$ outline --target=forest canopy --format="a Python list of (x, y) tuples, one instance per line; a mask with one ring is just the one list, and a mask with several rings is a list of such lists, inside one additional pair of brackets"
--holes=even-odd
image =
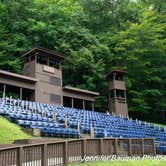
[(145, 120), (158, 121), (162, 120), (160, 114), (166, 110), (166, 19), (166, 0), (32, 0), (0, 0), (0, 69), (22, 73), (22, 61), (20, 56), (27, 51), (37, 46), (48, 48), (66, 55), (66, 60), (63, 66), (63, 70), (64, 85), (69, 85), (77, 87), (100, 92), (101, 96), (97, 98), (96, 106), (96, 110), (105, 112), (108, 108), (107, 95), (108, 97), (106, 74), (113, 69), (125, 69), (129, 71), (126, 80), (128, 91), (127, 95), (130, 115)]

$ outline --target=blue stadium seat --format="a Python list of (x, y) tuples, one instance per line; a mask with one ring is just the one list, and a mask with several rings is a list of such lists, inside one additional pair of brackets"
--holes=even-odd
[[(80, 133), (90, 134), (90, 125), (94, 126), (94, 136), (97, 138), (118, 137), (119, 138), (154, 138), (156, 144), (157, 152), (166, 153), (166, 133), (163, 127), (158, 127), (153, 124), (135, 120), (131, 120), (117, 116), (108, 115), (104, 113), (90, 111), (65, 107), (59, 105), (45, 104), (34, 102), (19, 100), (13, 99), (12, 104), (8, 103), (10, 102), (5, 103), (5, 100), (0, 98), (0, 115), (5, 117), (23, 127), (30, 128), (40, 128), (42, 136), (62, 137), (67, 138), (78, 138), (79, 134), (77, 130), (78, 120), (80, 123)], [(66, 117), (68, 118), (68, 128), (65, 128), (64, 122)], [(53, 112), (57, 113), (56, 114), (56, 123), (52, 120)], [(22, 108), (22, 103), (28, 103), (28, 108)], [(32, 112), (34, 105), (37, 109), (36, 114)], [(42, 117), (42, 112), (44, 109), (46, 113), (46, 117)], [(14, 103), (16, 104), (14, 107)]]

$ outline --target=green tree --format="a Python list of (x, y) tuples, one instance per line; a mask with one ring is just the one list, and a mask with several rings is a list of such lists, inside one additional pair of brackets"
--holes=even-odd
[(108, 96), (106, 75), (112, 68), (127, 69), (129, 73), (127, 78), (129, 111), (139, 118), (144, 118), (143, 116), (149, 116), (153, 112), (156, 117), (161, 110), (166, 110), (166, 71), (166, 39), (166, 25), (165, 0), (82, 0), (78, 1), (74, 0), (36, 0), (32, 1), (26, 0), (1, 0), (0, 5), (0, 68), (16, 72), (21, 72), (21, 61), (20, 56), (24, 53), (32, 48), (40, 46), (45, 47), (63, 53), (67, 56), (64, 66), (64, 84), (96, 91), (99, 91), (101, 95), (98, 99), (96, 105), (98, 111), (105, 111), (107, 108), (107, 94)]

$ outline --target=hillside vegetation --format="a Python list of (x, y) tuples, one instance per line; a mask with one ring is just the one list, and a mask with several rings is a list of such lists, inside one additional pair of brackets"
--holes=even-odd
[(20, 139), (26, 139), (32, 137), (22, 131), (20, 127), (15, 124), (14, 124), (10, 122), (6, 119), (2, 117), (0, 117), (0, 144), (7, 144), (11, 143), (15, 140)]
[(128, 91), (127, 95), (130, 114), (134, 118), (150, 121), (165, 123), (164, 119), (164, 115), (161, 111), (165, 112), (166, 108), (166, 25), (166, 0), (47, 0), (35, 0), (31, 1), (27, 0), (1, 0), (0, 5), (0, 69), (3, 69), (21, 73), (22, 61), (20, 56), (27, 51), (35, 47), (41, 46), (65, 54), (67, 57), (63, 67), (64, 85), (69, 85), (100, 92), (101, 96), (97, 98), (97, 102), (95, 106), (95, 110), (104, 112), (108, 110), (107, 103), (107, 96), (108, 96), (106, 75), (110, 70), (115, 68), (128, 70), (128, 75), (126, 79)]

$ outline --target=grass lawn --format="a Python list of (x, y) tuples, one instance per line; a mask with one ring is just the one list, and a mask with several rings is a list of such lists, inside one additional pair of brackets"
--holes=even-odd
[(31, 138), (31, 136), (22, 131), (20, 127), (15, 124), (14, 124), (10, 122), (6, 119), (0, 116), (0, 144), (7, 144), (11, 143), (15, 140), (18, 139), (22, 139)]
[(162, 124), (153, 123), (154, 125), (159, 126), (166, 128), (166, 125)]
[(78, 164), (70, 164), (67, 166), (166, 166), (166, 159), (165, 161), (163, 160), (158, 161), (156, 160), (150, 160), (146, 159), (148, 160), (144, 159), (146, 160), (138, 160), (122, 161), (105, 161), (93, 162), (89, 162)]

